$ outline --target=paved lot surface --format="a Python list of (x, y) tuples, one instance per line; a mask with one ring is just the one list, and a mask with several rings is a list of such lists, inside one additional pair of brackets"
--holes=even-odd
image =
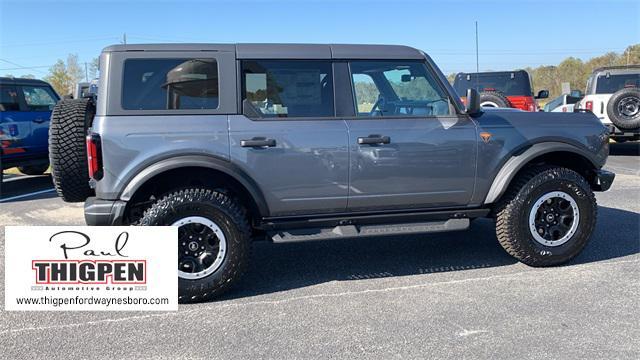
[[(498, 246), (491, 221), (476, 221), (469, 231), (450, 234), (290, 244), (259, 243), (254, 247), (252, 268), (238, 290), (217, 302), (181, 306), (177, 313), (74, 313), (0, 312), (0, 357), (9, 359), (28, 358), (330, 358), (546, 358), (566, 359), (603, 358), (640, 358), (640, 170), (639, 144), (614, 145), (608, 167), (619, 174), (611, 191), (597, 194), (599, 204), (598, 225), (590, 244), (580, 256), (566, 266), (542, 269), (531, 268), (514, 261)], [(0, 203), (0, 224), (83, 224), (81, 205), (64, 204), (50, 192)], [(46, 177), (11, 180), (30, 183), (14, 188), (4, 198), (23, 194), (25, 188), (47, 189)], [(0, 240), (0, 272), (4, 278), (4, 234)]]

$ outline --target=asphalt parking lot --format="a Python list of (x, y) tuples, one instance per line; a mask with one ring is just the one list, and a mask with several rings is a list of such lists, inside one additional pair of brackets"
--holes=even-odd
[[(607, 167), (618, 174), (611, 191), (597, 194), (599, 207), (597, 228), (587, 249), (567, 266), (540, 269), (527, 267), (509, 257), (496, 241), (491, 220), (476, 221), (468, 231), (447, 234), (284, 244), (257, 243), (253, 250), (252, 267), (238, 289), (216, 302), (180, 306), (180, 311), (164, 313), (130, 312), (88, 312), (80, 313), (0, 312), (0, 349), (2, 358), (176, 358), (511, 358), (640, 358), (640, 143), (613, 144)], [(8, 180), (0, 207), (0, 225), (83, 225), (82, 204), (64, 204), (50, 189), (49, 177), (13, 177)], [(4, 231), (0, 243), (1, 263), (4, 259)], [(0, 269), (4, 279), (3, 262)]]

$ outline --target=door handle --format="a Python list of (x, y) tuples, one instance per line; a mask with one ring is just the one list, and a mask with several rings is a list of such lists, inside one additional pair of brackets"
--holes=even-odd
[(39, 123), (44, 123), (46, 120), (40, 117), (35, 119), (32, 121), (35, 123), (41, 124)]
[(358, 144), (362, 145), (367, 144), (371, 145), (382, 144), (389, 144), (390, 142), (390, 137), (388, 136), (374, 135), (370, 135), (367, 137), (358, 137), (357, 140)]
[(242, 148), (243, 147), (261, 148), (268, 147), (275, 147), (276, 145), (276, 140), (274, 139), (269, 139), (262, 137), (254, 137), (254, 138), (246, 140), (241, 140), (240, 144)]

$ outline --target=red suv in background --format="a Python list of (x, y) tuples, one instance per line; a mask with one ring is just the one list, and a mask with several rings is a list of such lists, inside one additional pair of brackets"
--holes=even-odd
[(458, 73), (455, 78), (453, 86), (464, 102), (467, 89), (472, 88), (476, 89), (481, 95), (480, 100), (483, 107), (517, 108), (526, 111), (538, 111), (537, 99), (547, 98), (549, 94), (548, 90), (541, 90), (536, 97), (533, 94), (533, 88), (530, 76), (525, 70), (518, 70), (514, 71), (492, 72), (466, 73)]

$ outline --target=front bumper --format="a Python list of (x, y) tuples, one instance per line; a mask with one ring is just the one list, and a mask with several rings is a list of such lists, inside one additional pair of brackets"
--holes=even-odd
[(95, 226), (100, 226), (121, 225), (123, 220), (124, 213), (126, 206), (126, 202), (119, 200), (105, 200), (94, 197), (91, 197), (86, 199), (84, 206), (84, 214), (86, 225)]
[(606, 170), (600, 169), (596, 171), (595, 182), (593, 185), (593, 190), (598, 191), (607, 191), (611, 186), (613, 182), (615, 177), (615, 173)]

